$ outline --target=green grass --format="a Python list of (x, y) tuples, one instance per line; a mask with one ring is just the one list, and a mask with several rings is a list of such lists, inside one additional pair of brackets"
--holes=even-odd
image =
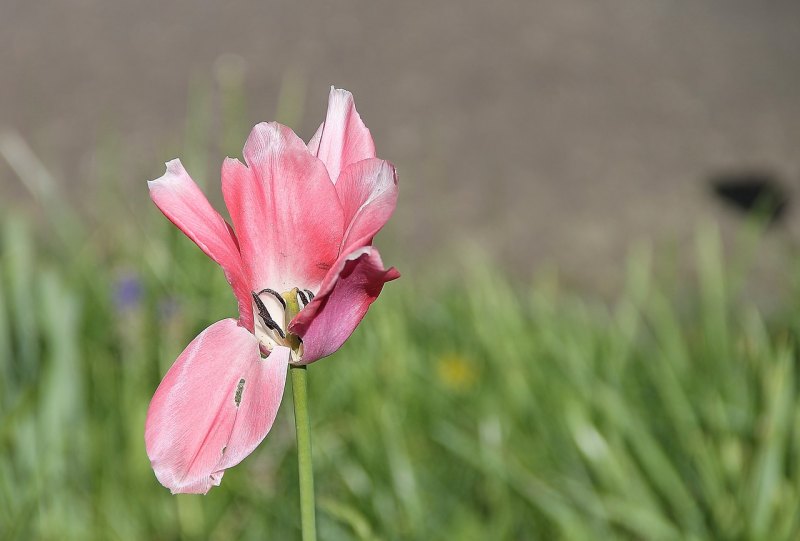
[[(700, 235), (697, 295), (680, 294), (675, 280), (653, 278), (651, 255), (642, 249), (631, 260), (627, 290), (615, 304), (592, 303), (561, 291), (551, 276), (532, 286), (512, 285), (497, 268), (474, 262), (451, 269), (466, 277), (464, 286), (432, 284), (409, 275), (388, 286), (352, 339), (334, 356), (312, 366), (309, 372), (320, 533), (325, 539), (796, 539), (800, 532), (800, 436), (793, 304), (779, 320), (767, 324), (755, 309), (737, 298), (735, 273), (726, 271), (716, 235)], [(2, 539), (297, 539), (299, 514), (290, 399), (285, 401), (273, 432), (250, 458), (226, 474), (224, 483), (205, 497), (172, 496), (154, 480), (143, 446), (143, 423), (148, 402), (164, 371), (188, 341), (209, 323), (232, 314), (236, 305), (218, 268), (152, 209), (127, 239), (114, 250), (39, 241), (25, 219), (5, 218), (0, 256), (0, 528)], [(128, 275), (141, 284), (141, 297), (124, 307), (115, 304), (115, 287)]]
[[(452, 263), (447, 282), (409, 274), (389, 285), (350, 341), (333, 356), (309, 367), (309, 376), (320, 539), (472, 539), (791, 540), (800, 537), (800, 420), (796, 350), (800, 305), (794, 295), (767, 322), (742, 294), (747, 257), (723, 257), (718, 236), (710, 229), (698, 235), (695, 274), (670, 271), (669, 259), (640, 248), (631, 255), (625, 290), (615, 302), (598, 302), (566, 292), (552, 273), (544, 273), (533, 285), (510, 281), (498, 267), (468, 257)], [(0, 223), (0, 540), (242, 540), (299, 538), (299, 514), (291, 401), (287, 395), (272, 432), (261, 446), (206, 496), (172, 496), (156, 482), (144, 450), (143, 427), (148, 402), (165, 371), (185, 345), (209, 323), (234, 315), (236, 304), (219, 269), (153, 208), (131, 209), (110, 180), (88, 203), (89, 218), (79, 218), (50, 183), (28, 182), (45, 213), (43, 224), (5, 211)], [(204, 137), (213, 119), (194, 113), (187, 128), (189, 147), (180, 153), (202, 180), (208, 156), (237, 151), (241, 119), (222, 125), (223, 152), (207, 150), (215, 143)], [(300, 117), (299, 78), (283, 96), (284, 117)], [(116, 295), (123, 283), (139, 285), (139, 294), (121, 305)], [(101, 152), (100, 176), (114, 177), (113, 148), (104, 166)], [(203, 111), (211, 99), (201, 92), (193, 95), (191, 106)], [(386, 260), (404, 270), (402, 256)], [(226, 109), (244, 110), (232, 99)]]

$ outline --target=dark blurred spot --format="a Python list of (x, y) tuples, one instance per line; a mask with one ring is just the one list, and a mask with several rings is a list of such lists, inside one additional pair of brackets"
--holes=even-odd
[(126, 274), (118, 279), (115, 284), (115, 293), (114, 291), (115, 304), (118, 312), (126, 312), (139, 306), (142, 296), (142, 286), (141, 282), (137, 276), (133, 274)]
[(785, 215), (788, 209), (789, 197), (785, 190), (770, 172), (744, 171), (719, 174), (712, 178), (710, 182), (714, 194), (727, 205), (745, 214), (756, 214), (761, 216), (771, 225), (780, 221)]

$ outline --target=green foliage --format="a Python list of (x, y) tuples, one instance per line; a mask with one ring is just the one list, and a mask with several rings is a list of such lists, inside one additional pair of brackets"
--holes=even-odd
[[(800, 533), (800, 421), (792, 322), (765, 323), (756, 310), (736, 301), (715, 235), (707, 233), (699, 238), (697, 299), (677, 294), (664, 280), (654, 284), (650, 254), (641, 251), (631, 261), (627, 291), (613, 306), (588, 303), (563, 292), (547, 277), (533, 287), (512, 286), (494, 267), (471, 263), (462, 286), (422, 284), (410, 276), (390, 285), (343, 350), (309, 369), (320, 530), (325, 539), (793, 539)], [(236, 305), (219, 270), (153, 210), (138, 225), (143, 234), (117, 251), (84, 245), (78, 258), (65, 248), (43, 247), (23, 219), (5, 218), (0, 256), (0, 529), (2, 539), (285, 539), (297, 537), (299, 513), (290, 400), (286, 400), (273, 432), (249, 459), (226, 474), (223, 484), (204, 497), (172, 496), (155, 481), (143, 449), (143, 425), (148, 401), (168, 365), (195, 334), (211, 322), (233, 314)]]

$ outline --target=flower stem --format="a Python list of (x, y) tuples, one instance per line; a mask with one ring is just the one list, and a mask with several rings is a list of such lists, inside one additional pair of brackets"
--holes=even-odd
[(315, 509), (313, 479), (310, 427), (307, 400), (307, 373), (306, 366), (290, 366), (292, 384), (297, 444), (300, 497), (302, 541), (316, 541)]

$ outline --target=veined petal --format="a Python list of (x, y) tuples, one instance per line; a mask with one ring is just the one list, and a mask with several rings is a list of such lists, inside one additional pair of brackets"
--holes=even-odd
[(200, 247), (202, 251), (221, 266), (238, 300), (240, 321), (242, 325), (249, 329), (253, 329), (253, 316), (251, 306), (250, 293), (244, 278), (243, 268), (236, 237), (228, 224), (211, 205), (198, 187), (190, 177), (179, 160), (176, 159), (166, 163), (166, 173), (158, 179), (148, 182), (151, 198), (166, 217)]
[(386, 223), (395, 209), (398, 195), (396, 170), (391, 163), (373, 158), (352, 164), (343, 170), (336, 187), (343, 210), (346, 226), (341, 253), (349, 253), (358, 248), (371, 244), (372, 238)]
[(219, 485), (225, 469), (239, 462), (261, 442), (273, 424), (284, 388), (289, 351), (275, 351), (266, 359), (260, 358), (258, 340), (233, 319), (225, 319), (210, 326), (194, 339), (181, 354), (162, 380), (149, 406), (145, 428), (146, 449), (157, 479), (174, 493), (206, 493), (213, 486)]
[(309, 142), (308, 147), (311, 152), (322, 160), (327, 168), (332, 182), (337, 183), (341, 172), (350, 164), (376, 156), (374, 144), (370, 131), (366, 127), (355, 107), (352, 94), (345, 90), (331, 87), (326, 118), (323, 124)]
[(341, 258), (329, 273), (316, 296), (290, 323), (289, 330), (303, 339), (303, 356), (299, 364), (309, 364), (336, 351), (352, 333), (363, 318), (372, 302), (377, 298), (386, 282), (399, 278), (399, 273), (395, 268), (384, 269), (379, 253), (374, 247), (369, 246), (361, 248)]
[(288, 128), (276, 123), (260, 123), (252, 130), (244, 149), (245, 165), (234, 159), (226, 159), (222, 171), (223, 194), (237, 233), (243, 260), (253, 291), (269, 287), (282, 292), (293, 287), (316, 288), (337, 259), (344, 226), (339, 199), (322, 162), (310, 154), (305, 144)]

